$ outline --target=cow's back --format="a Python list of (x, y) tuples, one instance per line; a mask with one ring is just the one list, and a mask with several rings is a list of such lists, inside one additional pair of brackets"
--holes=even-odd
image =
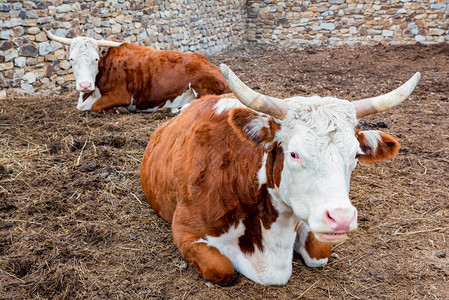
[(239, 204), (256, 202), (260, 199), (257, 177), (257, 171), (261, 166), (263, 148), (246, 141), (242, 141), (227, 122), (228, 110), (218, 115), (213, 107), (220, 97), (214, 96), (209, 96), (193, 102), (190, 107), (174, 118), (161, 125), (152, 135), (143, 158), (141, 172), (141, 183), (148, 201), (156, 212), (169, 222), (172, 221), (174, 211), (178, 205), (190, 212), (188, 217), (200, 222), (199, 227), (206, 224), (209, 231), (207, 234), (216, 235), (215, 229), (221, 230), (226, 229), (223, 223), (223, 216), (231, 211), (235, 214), (243, 213), (238, 209), (234, 210)]
[(103, 95), (119, 86), (130, 94), (137, 109), (143, 109), (163, 106), (167, 100), (171, 101), (191, 87), (195, 89), (199, 97), (210, 94), (219, 95), (230, 91), (218, 67), (212, 65), (202, 53), (185, 53), (169, 50), (157, 50), (127, 43), (125, 43), (120, 47), (108, 49), (99, 64), (99, 72), (97, 76), (97, 85)]

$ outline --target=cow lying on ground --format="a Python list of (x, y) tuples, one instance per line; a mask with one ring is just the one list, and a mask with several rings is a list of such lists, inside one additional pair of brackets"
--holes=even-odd
[[(210, 94), (222, 94), (230, 91), (218, 67), (212, 65), (202, 53), (183, 53), (169, 50), (161, 51), (128, 43), (100, 40), (84, 37), (78, 37), (73, 39), (58, 37), (50, 33), (44, 29), (50, 39), (70, 46), (70, 59), (76, 81), (76, 88), (80, 93), (77, 109), (95, 112), (103, 112), (122, 106), (133, 112), (151, 112), (161, 107), (180, 108), (189, 103), (195, 98)], [(100, 56), (99, 47), (109, 47), (105, 53)]]
[(143, 158), (141, 170), (141, 183), (147, 199), (155, 211), (172, 225), (173, 238), (181, 253), (205, 279), (221, 284), (229, 282), (237, 271), (254, 281), (266, 285), (284, 285), (291, 276), (293, 250), (303, 256), (306, 265), (313, 267), (326, 265), (331, 252), (331, 245), (347, 239), (347, 233), (357, 228), (357, 211), (349, 199), (350, 176), (358, 161), (372, 163), (395, 157), (400, 145), (392, 136), (378, 131), (360, 131), (355, 129), (357, 118), (393, 107), (405, 99), (414, 89), (420, 77), (419, 72), (402, 86), (387, 95), (351, 102), (331, 97), (294, 97), (283, 100), (259, 94), (243, 84), (227, 66), (221, 65), (222, 72), (234, 94), (204, 97), (194, 102), (179, 115), (163, 124), (152, 134)]

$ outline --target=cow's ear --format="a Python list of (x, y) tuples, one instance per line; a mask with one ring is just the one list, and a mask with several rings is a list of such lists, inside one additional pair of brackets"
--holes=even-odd
[(359, 160), (364, 163), (374, 163), (382, 161), (396, 156), (399, 150), (399, 142), (389, 135), (380, 131), (371, 130), (373, 131), (356, 131), (356, 136), (360, 144), (361, 149), (364, 153), (359, 156)]
[(275, 138), (276, 131), (280, 129), (280, 125), (275, 122), (273, 118), (260, 114), (248, 108), (233, 108), (229, 113), (228, 121), (232, 127), (238, 134), (242, 140), (249, 140), (259, 145), (270, 148)]

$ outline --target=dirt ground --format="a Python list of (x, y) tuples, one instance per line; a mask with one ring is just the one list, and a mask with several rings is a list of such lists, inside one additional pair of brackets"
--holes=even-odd
[(317, 269), (306, 268), (298, 255), (293, 260), (293, 275), (285, 287), (265, 287), (252, 282), (240, 275), (232, 286), (222, 287), (206, 282), (183, 260), (171, 238), (170, 226), (153, 212), (146, 202), (139, 180), (140, 162), (149, 137), (156, 127), (173, 116), (166, 110), (150, 114), (123, 114), (95, 115), (75, 110), (77, 95), (72, 89), (61, 96), (13, 98), (0, 101), (0, 299), (61, 299), (65, 298), (142, 299), (325, 299), (449, 299), (449, 45), (439, 46), (373, 47), (296, 50), (284, 51), (251, 50), (231, 52), (211, 58), (215, 64), (225, 62), (250, 86), (266, 94), (281, 97), (297, 95), (331, 95), (352, 100), (388, 92), (407, 80), (417, 71), (422, 72), (422, 78), (413, 95), (400, 106), (388, 112), (372, 115), (366, 123), (372, 127), (389, 126), (381, 129), (397, 137), (402, 146), (397, 158), (374, 165), (359, 164), (352, 177), (351, 198), (359, 213), (359, 229), (350, 235), (350, 239), (335, 247), (328, 266)]

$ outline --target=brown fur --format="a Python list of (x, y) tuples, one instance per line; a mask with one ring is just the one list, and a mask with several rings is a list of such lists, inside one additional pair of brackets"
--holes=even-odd
[[(279, 215), (273, 206), (265, 184), (260, 189), (256, 173), (261, 167), (264, 148), (240, 137), (228, 122), (228, 112), (217, 115), (212, 107), (220, 97), (210, 96), (195, 101), (181, 114), (170, 120), (156, 130), (151, 137), (143, 158), (141, 173), (141, 182), (147, 199), (156, 212), (172, 224), (173, 237), (182, 254), (197, 270), (205, 278), (214, 282), (227, 281), (231, 275), (229, 259), (213, 248), (201, 243), (191, 243), (207, 236), (218, 236), (242, 221), (247, 229), (239, 242), (241, 250), (247, 253), (253, 253), (256, 247), (263, 250), (261, 227), (253, 225), (262, 223), (267, 230)], [(272, 153), (282, 151), (277, 145), (269, 152), (272, 162), (267, 168), (267, 174), (273, 178), (271, 186), (280, 176), (283, 155)], [(219, 269), (226, 270), (223, 274)]]
[(320, 259), (329, 258), (331, 254), (331, 245), (326, 243), (323, 243), (317, 240), (313, 232), (309, 232), (308, 235), (307, 239), (305, 243), (305, 248), (310, 258), (319, 260)]
[(379, 132), (381, 138), (376, 149), (371, 149), (371, 147), (367, 145), (366, 138), (361, 130), (356, 129), (356, 136), (359, 142), (361, 147), (365, 154), (359, 157), (359, 160), (364, 163), (377, 163), (396, 156), (399, 150), (400, 146), (399, 142), (389, 135), (383, 132)]
[(102, 97), (92, 105), (91, 111), (100, 112), (119, 106), (127, 106), (131, 104), (131, 97), (133, 97), (136, 108), (140, 110), (164, 105), (167, 100), (171, 101), (183, 93), (189, 88), (189, 84), (197, 92), (199, 97), (211, 94), (218, 95), (231, 92), (218, 67), (211, 64), (203, 54), (197, 53), (185, 53), (169, 50), (161, 51), (127, 43), (119, 47), (109, 48), (99, 61), (99, 72), (96, 78), (96, 86), (100, 91)]

